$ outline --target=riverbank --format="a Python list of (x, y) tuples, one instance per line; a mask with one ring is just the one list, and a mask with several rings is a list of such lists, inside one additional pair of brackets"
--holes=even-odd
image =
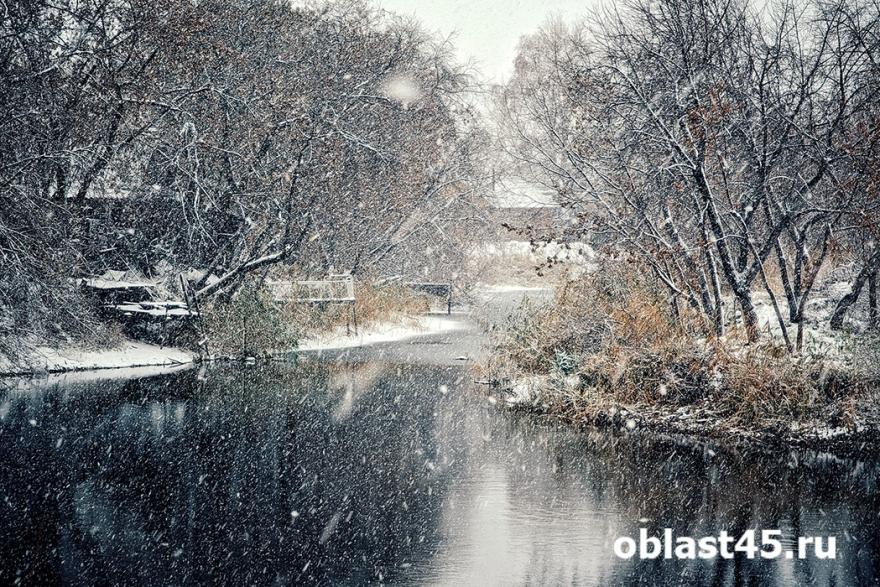
[(730, 327), (722, 337), (712, 334), (690, 312), (670, 313), (666, 300), (636, 286), (613, 289), (601, 282), (587, 281), (563, 286), (552, 301), (522, 304), (501, 322), (488, 329), (491, 340), (486, 361), (476, 367), (477, 379), (493, 384), (490, 399), (500, 405), (573, 424), (633, 432), (661, 432), (713, 439), (726, 443), (765, 446), (781, 444), (836, 451), (880, 450), (880, 379), (877, 342), (870, 332), (855, 329), (845, 332), (828, 330), (824, 313), (814, 312), (815, 319), (806, 325), (803, 350), (791, 353), (769, 317), (769, 303), (755, 295), (760, 322), (760, 340), (751, 342), (735, 316), (730, 318)]
[(181, 365), (194, 362), (198, 355), (182, 348), (164, 347), (126, 339), (110, 348), (93, 349), (72, 345), (55, 348), (37, 346), (15, 361), (0, 355), (0, 376), (30, 375), (48, 373), (128, 368), (135, 367)]
[[(71, 345), (54, 348), (46, 346), (36, 346), (15, 361), (0, 355), (0, 376), (25, 376), (49, 373), (60, 373), (141, 367), (163, 367), (190, 364), (202, 360), (196, 352), (177, 347), (164, 347), (127, 339), (107, 348), (97, 349)], [(271, 353), (277, 355), (299, 352), (329, 350), (366, 346), (452, 331), (463, 328), (465, 324), (452, 318), (436, 315), (426, 315), (393, 320), (380, 321), (350, 332), (344, 327), (338, 327), (323, 333), (314, 334), (299, 341), (295, 348)], [(223, 360), (229, 357), (211, 356), (208, 360)]]
[(837, 454), (880, 453), (880, 416), (877, 396), (848, 397), (827, 403), (811, 417), (796, 420), (777, 417), (743, 419), (735, 416), (730, 409), (723, 408), (717, 398), (706, 397), (687, 405), (655, 403), (630, 403), (616, 402), (591, 390), (577, 389), (577, 378), (570, 377), (566, 380), (554, 381), (548, 376), (531, 376), (522, 378), (508, 386), (491, 389), (488, 400), (504, 409), (564, 423), (576, 427), (588, 427), (630, 434), (670, 434), (742, 448), (798, 447)]
[(428, 315), (409, 319), (404, 323), (389, 321), (377, 323), (356, 332), (348, 332), (345, 327), (339, 327), (329, 332), (311, 336), (300, 342), (296, 348), (297, 352), (329, 350), (352, 348), (390, 342), (401, 341), (420, 336), (432, 335), (459, 330), (465, 327), (464, 323), (446, 315)]
[(711, 355), (702, 363), (689, 358), (636, 353), (628, 356), (604, 357), (601, 365), (587, 364), (577, 371), (565, 372), (567, 356), (558, 357), (560, 368), (550, 374), (523, 374), (506, 378), (495, 378), (480, 365), (480, 378), (493, 384), (489, 396), (490, 401), (506, 409), (525, 412), (578, 427), (585, 426), (626, 433), (665, 433), (712, 440), (728, 445), (763, 448), (790, 446), (842, 454), (880, 451), (880, 387), (877, 380), (864, 374), (818, 362), (811, 366), (797, 364), (785, 366), (786, 357), (768, 358), (763, 372), (754, 368), (761, 363), (755, 356), (719, 366)]

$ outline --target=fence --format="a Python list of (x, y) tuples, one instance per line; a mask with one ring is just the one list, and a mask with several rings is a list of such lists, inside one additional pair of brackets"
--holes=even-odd
[(326, 280), (277, 281), (267, 282), (275, 302), (290, 302), (314, 304), (345, 304), (349, 306), (349, 312), (346, 324), (346, 330), (350, 334), (352, 324), (357, 334), (357, 318), (355, 306), (354, 281), (351, 276), (341, 275), (330, 275)]

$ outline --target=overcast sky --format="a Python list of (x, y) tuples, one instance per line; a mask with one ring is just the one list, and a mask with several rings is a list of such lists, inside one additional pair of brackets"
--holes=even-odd
[(502, 82), (512, 73), (517, 44), (521, 36), (534, 31), (551, 16), (557, 15), (566, 20), (574, 20), (585, 13), (588, 7), (597, 2), (589, 0), (379, 0), (379, 4), (386, 9), (400, 14), (413, 15), (430, 31), (446, 36), (455, 32), (454, 42), (459, 59), (463, 62), (473, 59), (485, 77), (485, 81)]

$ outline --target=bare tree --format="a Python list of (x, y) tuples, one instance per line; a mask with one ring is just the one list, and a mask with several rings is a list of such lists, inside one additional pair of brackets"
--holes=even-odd
[(880, 84), (880, 5), (875, 2), (863, 2), (845, 6), (842, 10), (841, 36), (848, 52), (862, 56), (857, 74), (861, 77), (862, 93), (867, 106), (851, 121), (839, 145), (847, 164), (846, 172), (842, 174), (841, 184), (853, 195), (850, 207), (843, 216), (844, 245), (851, 254), (857, 270), (850, 289), (839, 301), (831, 317), (831, 327), (840, 328), (848, 310), (857, 301), (864, 286), (868, 283), (869, 295), (869, 322), (872, 327), (877, 327), (877, 304), (876, 283), (880, 260), (877, 243), (880, 236), (880, 134), (880, 101), (877, 97), (877, 89)]
[[(314, 273), (338, 270), (389, 272), (404, 264), (424, 270), (429, 260), (462, 254), (468, 219), (479, 205), (482, 131), (464, 96), (471, 82), (465, 71), (452, 65), (448, 46), (423, 33), (416, 24), (388, 15), (359, 0), (295, 6), (270, 0), (182, 2), (175, 0), (152, 2), (106, 0), (91, 2), (13, 2), (0, 12), (0, 68), (4, 81), (0, 94), (0, 142), (5, 156), (0, 165), (0, 312), (6, 333), (22, 325), (26, 312), (12, 312), (35, 298), (44, 299), (43, 316), (76, 297), (69, 278), (128, 266), (150, 275), (162, 263), (178, 270), (200, 269), (196, 296), (234, 295), (247, 275), (283, 265)], [(71, 310), (72, 321), (87, 314)]]
[[(380, 14), (356, 2), (316, 12), (294, 10), (267, 2), (240, 6), (223, 3), (212, 10), (212, 23), (218, 43), (206, 52), (201, 37), (179, 50), (185, 55), (201, 52), (194, 70), (181, 58), (178, 73), (181, 87), (206, 88), (171, 116), (149, 158), (150, 184), (181, 195), (186, 233), (174, 233), (175, 247), (190, 255), (188, 262), (205, 267), (205, 280), (199, 284), (198, 296), (234, 291), (244, 275), (283, 262), (317, 270), (357, 270), (380, 261), (420, 228), (438, 222), (440, 211), (456, 206), (474, 192), (470, 162), (458, 146), (465, 140), (454, 109), (456, 94), (464, 89), (467, 78), (449, 67), (445, 54), (415, 26), (398, 20), (379, 33)], [(219, 279), (206, 282), (215, 273)]]
[[(662, 2), (631, 2), (572, 28), (553, 24), (523, 44), (517, 74), (498, 100), (504, 146), (522, 174), (555, 190), (562, 204), (574, 208), (585, 222), (577, 230), (599, 235), (641, 257), (676, 300), (681, 298), (708, 318), (720, 334), (725, 327), (724, 292), (729, 292), (740, 306), (750, 338), (756, 339), (758, 319), (752, 293), (757, 281), (764, 286), (788, 346), (787, 320), (801, 325), (805, 318), (806, 302), (836, 236), (835, 229), (856, 197), (840, 175), (849, 168), (843, 138), (856, 118), (876, 101), (876, 91), (861, 80), (867, 56), (851, 49), (842, 32), (847, 24), (845, 6), (772, 4), (765, 13), (756, 13), (746, 2), (670, 0)], [(790, 312), (787, 319), (767, 277), (767, 266), (776, 256)], [(797, 345), (802, 344), (802, 325), (798, 330)]]
[(82, 323), (81, 314), (75, 307), (64, 278), (83, 264), (78, 226), (88, 194), (114, 187), (111, 163), (119, 149), (136, 142), (164, 112), (158, 108), (149, 119), (134, 115), (132, 106), (148, 93), (157, 63), (158, 46), (150, 42), (158, 24), (169, 18), (168, 5), (135, 1), (61, 2), (13, 2), (3, 4), (0, 22), (0, 150), (4, 155), (0, 167), (0, 331), (38, 328), (34, 318), (52, 310), (56, 315), (49, 325), (57, 329), (62, 322), (72, 326)]

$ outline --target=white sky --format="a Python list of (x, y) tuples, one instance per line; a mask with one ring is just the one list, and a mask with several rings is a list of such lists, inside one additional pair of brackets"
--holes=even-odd
[(453, 42), (460, 61), (465, 62), (473, 60), (487, 82), (504, 82), (512, 72), (519, 38), (534, 31), (551, 16), (558, 16), (566, 20), (575, 20), (586, 13), (590, 6), (597, 5), (593, 0), (379, 0), (380, 6), (390, 11), (405, 15), (414, 15), (429, 31), (437, 33), (444, 37), (454, 33)]

